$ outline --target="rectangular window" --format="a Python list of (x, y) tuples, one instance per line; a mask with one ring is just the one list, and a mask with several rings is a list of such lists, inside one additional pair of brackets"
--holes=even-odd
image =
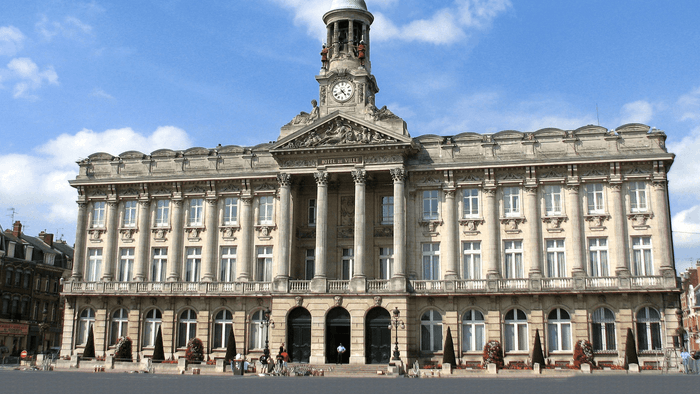
[(101, 275), (102, 257), (102, 248), (96, 249), (88, 249), (88, 264), (86, 276), (86, 282), (95, 282), (99, 280)]
[(151, 280), (154, 282), (165, 282), (166, 275), (167, 259), (168, 259), (167, 252), (167, 248), (153, 248), (153, 256), (151, 270)]
[(308, 204), (308, 225), (311, 226), (315, 226), (316, 224), (316, 210), (317, 212), (316, 203), (316, 199), (309, 199)]
[(392, 278), (393, 274), (393, 261), (394, 263), (393, 254), (393, 248), (380, 248), (380, 257), (379, 255), (380, 263), (380, 279), (387, 280)]
[(423, 280), (440, 280), (440, 243), (424, 243), (422, 246), (423, 268)]
[(156, 227), (169, 227), (169, 216), (170, 200), (158, 200), (156, 208)]
[(505, 241), (505, 268), (506, 278), (524, 278), (523, 257), (522, 241)]
[(429, 191), (423, 191), (423, 220), (439, 220), (439, 192), (436, 190)]
[(93, 209), (92, 228), (103, 228), (105, 225), (105, 210), (106, 202), (102, 201), (98, 201), (93, 203)]
[(237, 224), (238, 220), (237, 213), (238, 215), (238, 198), (226, 198), (224, 204), (224, 225), (232, 225)]
[(117, 280), (120, 282), (129, 282), (132, 278), (134, 263), (134, 248), (120, 248), (120, 256), (118, 272), (118, 276)]
[(463, 192), (463, 218), (474, 218), (479, 217), (479, 189), (464, 189)]
[(647, 201), (646, 187), (645, 182), (630, 182), (629, 188), (630, 200), (630, 208), (631, 212), (645, 212), (648, 210)]
[(191, 226), (200, 226), (203, 224), (203, 220), (204, 200), (202, 199), (191, 199), (190, 202), (189, 217), (188, 224)]
[(126, 201), (124, 204), (124, 212), (123, 227), (135, 227), (136, 225), (137, 205), (137, 201)]
[(608, 246), (606, 238), (589, 238), (589, 258), (590, 268), (589, 275), (593, 277), (609, 277), (608, 258)]
[(604, 185), (600, 183), (586, 185), (588, 213), (591, 214), (601, 214), (605, 213), (604, 196)]
[(545, 195), (545, 203), (546, 215), (562, 215), (562, 194), (560, 185), (549, 185), (544, 187)]
[(352, 277), (354, 269), (354, 254), (352, 248), (344, 248), (342, 252), (343, 253), (342, 258), (341, 276), (341, 280), (350, 280)]
[(236, 279), (236, 269), (237, 251), (237, 247), (223, 247), (221, 253), (221, 263), (220, 282), (234, 282)]
[(259, 198), (259, 224), (273, 224), (273, 218), (274, 196), (264, 196)]
[(394, 196), (386, 196), (382, 198), (382, 213), (381, 224), (394, 224)]
[(307, 249), (305, 257), (305, 280), (311, 280), (314, 278), (315, 268), (315, 249)]
[(185, 278), (186, 282), (200, 282), (200, 275), (202, 252), (202, 247), (188, 247), (186, 253), (187, 258), (186, 261), (186, 274)]
[(503, 189), (504, 197), (504, 212), (505, 216), (509, 216), (514, 217), (520, 216), (520, 187), (506, 187)]
[(567, 276), (565, 260), (565, 247), (564, 240), (546, 240), (546, 248), (547, 270), (548, 277), (553, 278), (561, 278)]
[(463, 266), (462, 279), (477, 280), (482, 279), (481, 256), (480, 242), (463, 242)]
[(264, 247), (257, 247), (257, 263), (256, 280), (259, 282), (272, 282), (272, 270), (273, 250), (272, 246), (266, 246)]
[(634, 271), (633, 275), (638, 276), (653, 276), (652, 248), (651, 243), (651, 237), (633, 237), (632, 239), (633, 259)]

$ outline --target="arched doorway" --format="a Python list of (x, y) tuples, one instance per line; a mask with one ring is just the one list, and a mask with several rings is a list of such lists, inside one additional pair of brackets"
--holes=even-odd
[(342, 307), (338, 307), (331, 310), (328, 314), (326, 320), (326, 359), (328, 363), (333, 363), (337, 362), (338, 353), (337, 348), (341, 343), (346, 348), (346, 352), (341, 357), (341, 363), (349, 363), (351, 342), (350, 329), (350, 313)]
[(288, 316), (288, 351), (291, 362), (300, 363), (308, 363), (310, 359), (311, 347), (311, 314), (304, 308), (299, 307), (294, 309)]
[(385, 309), (380, 306), (369, 311), (366, 317), (366, 322), (365, 326), (366, 338), (365, 342), (366, 346), (365, 356), (366, 355), (366, 364), (389, 364), (391, 353), (391, 331), (389, 328), (391, 321), (390, 313)]

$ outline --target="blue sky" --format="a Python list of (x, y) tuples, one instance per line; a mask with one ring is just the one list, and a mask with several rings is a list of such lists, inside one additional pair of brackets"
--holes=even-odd
[[(321, 18), (332, 0), (187, 1), (181, 0), (106, 1), (28, 0), (3, 4), (0, 21), (0, 226), (10, 228), (9, 209), (13, 207), (31, 235), (45, 229), (73, 242), (75, 234), (76, 194), (66, 183), (78, 173), (75, 161), (99, 150), (116, 155), (128, 150), (152, 151), (159, 148), (213, 147), (218, 144), (251, 146), (278, 139), (279, 128), (301, 111), (310, 109), (309, 101), (317, 96), (318, 86), (314, 79), (320, 68), (319, 53), (325, 31)], [(667, 132), (669, 150), (679, 155), (669, 176), (677, 263), (681, 268), (700, 255), (700, 178), (692, 176), (700, 171), (694, 156), (700, 149), (700, 34), (697, 24), (700, 2), (689, 0), (663, 2), (646, 0), (580, 1), (542, 0), (366, 0), (376, 18), (372, 32), (373, 71), (379, 82), (378, 106), (386, 105), (409, 123), (409, 133), (451, 135), (467, 131), (491, 133), (507, 129), (531, 131), (546, 127), (573, 129), (595, 122), (612, 129), (628, 122), (646, 123)]]

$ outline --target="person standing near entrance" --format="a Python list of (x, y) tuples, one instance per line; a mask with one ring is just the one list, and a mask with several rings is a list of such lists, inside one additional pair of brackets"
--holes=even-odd
[(337, 348), (337, 358), (336, 365), (341, 364), (342, 364), (342, 357), (346, 349), (342, 344), (341, 342)]
[(685, 374), (689, 374), (690, 369), (690, 365), (689, 364), (692, 359), (688, 351), (684, 348), (683, 348), (680, 356), (682, 360), (684, 368), (684, 372)]

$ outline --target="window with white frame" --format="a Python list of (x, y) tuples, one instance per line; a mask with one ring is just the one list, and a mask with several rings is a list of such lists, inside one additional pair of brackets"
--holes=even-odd
[(236, 271), (237, 251), (237, 247), (222, 247), (221, 252), (221, 259), (220, 282), (234, 282), (236, 279)]
[(505, 314), (505, 352), (515, 352), (528, 351), (528, 330), (527, 315), (521, 309), (512, 309)]
[(638, 311), (637, 316), (638, 351), (661, 350), (662, 348), (661, 333), (661, 327), (660, 314), (655, 308), (645, 307)]
[(233, 322), (233, 317), (231, 312), (227, 310), (222, 310), (216, 314), (214, 321), (214, 349), (222, 349), (226, 347), (228, 339), (232, 332)]
[(316, 224), (316, 214), (317, 212), (316, 199), (312, 199), (314, 198), (308, 200), (308, 207), (307, 211), (308, 225), (311, 226), (315, 226)]
[(263, 247), (257, 247), (257, 261), (256, 280), (260, 282), (272, 282), (272, 270), (273, 250), (273, 246), (265, 246)]
[(102, 249), (100, 248), (88, 249), (88, 265), (86, 275), (86, 282), (95, 282), (99, 280), (101, 275), (102, 259)]
[(264, 317), (264, 310), (259, 310), (253, 313), (250, 323), (250, 349), (263, 349), (264, 347), (267, 328), (263, 325)]
[(151, 280), (154, 282), (164, 282), (166, 277), (167, 262), (168, 258), (167, 253), (167, 248), (153, 248), (153, 255), (151, 267)]
[(393, 254), (393, 247), (388, 248), (379, 248), (379, 257), (380, 279), (385, 280), (391, 279), (393, 275), (393, 261), (394, 263)]
[(231, 197), (224, 200), (224, 225), (234, 225), (238, 223), (238, 198)]
[(572, 350), (571, 320), (569, 314), (566, 310), (558, 308), (551, 311), (548, 316), (548, 328), (549, 350), (552, 352), (563, 352)]
[(204, 200), (202, 199), (196, 198), (190, 200), (189, 208), (188, 225), (191, 226), (199, 226), (203, 225), (203, 220)]
[(547, 272), (548, 277), (553, 278), (559, 278), (566, 277), (567, 275), (565, 256), (565, 249), (564, 240), (558, 239), (560, 240), (546, 240), (546, 250)]
[(130, 201), (125, 201), (124, 205), (124, 209), (123, 226), (126, 227), (135, 227), (136, 225), (137, 205), (137, 201), (133, 200), (128, 200)]
[(314, 278), (315, 270), (315, 249), (307, 249), (305, 256), (305, 280), (311, 280)]
[(197, 319), (196, 313), (193, 310), (189, 309), (181, 313), (179, 318), (178, 325), (178, 342), (177, 346), (181, 348), (187, 347), (189, 340), (196, 337)]
[(483, 315), (480, 311), (474, 310), (469, 310), (463, 315), (462, 324), (462, 334), (463, 338), (462, 343), (462, 348), (463, 352), (469, 352), (482, 351), (484, 347), (485, 329), (485, 320)]
[(472, 188), (470, 189), (465, 189), (462, 191), (463, 201), (462, 207), (463, 213), (462, 218), (478, 218), (480, 214), (479, 207), (479, 189)]
[(95, 320), (95, 314), (94, 310), (90, 308), (86, 308), (81, 312), (78, 323), (77, 341), (76, 344), (81, 345), (87, 344), (90, 328), (94, 326)]
[(134, 248), (120, 248), (120, 257), (118, 271), (118, 276), (117, 280), (120, 282), (129, 282), (132, 278), (134, 263)]
[(604, 185), (601, 183), (594, 183), (586, 185), (587, 197), (587, 205), (589, 214), (605, 214), (604, 191)]
[(481, 249), (480, 241), (475, 241), (473, 242), (463, 242), (463, 260), (462, 279), (473, 280), (477, 280), (482, 279)]
[(612, 351), (616, 350), (615, 317), (614, 313), (607, 308), (603, 307), (594, 311), (592, 315), (592, 345), (594, 350), (599, 351)]
[(546, 215), (550, 216), (555, 215), (562, 215), (562, 187), (559, 185), (548, 185), (544, 187), (545, 207)]
[(638, 276), (653, 276), (652, 246), (651, 243), (651, 237), (632, 237), (633, 261), (633, 266), (634, 270), (633, 275)]
[(523, 245), (522, 241), (505, 241), (504, 255), (505, 261), (505, 268), (506, 278), (524, 278), (523, 255)]
[(196, 282), (200, 281), (201, 260), (202, 256), (202, 247), (188, 247), (186, 250), (186, 257), (185, 278), (186, 282)]
[(521, 215), (520, 198), (520, 187), (504, 187), (503, 189), (504, 201), (503, 199), (504, 207), (504, 212), (505, 216), (510, 217), (517, 217)]
[(162, 314), (160, 310), (156, 309), (152, 309), (146, 313), (144, 322), (144, 326), (143, 347), (153, 347), (155, 346), (157, 334), (161, 326), (162, 322)]
[(439, 220), (439, 194), (438, 190), (430, 190), (428, 191), (423, 191), (423, 220)]
[(436, 310), (428, 310), (421, 316), (421, 351), (428, 352), (436, 352), (441, 351), (443, 347), (442, 336), (442, 315)]
[(102, 201), (97, 201), (93, 203), (93, 207), (92, 228), (105, 228), (105, 218), (106, 202)]
[(168, 227), (169, 223), (170, 201), (168, 200), (158, 200), (156, 206), (156, 224), (155, 222), (156, 227)]
[(645, 182), (639, 181), (635, 182), (629, 182), (630, 207), (630, 211), (634, 213), (641, 212), (646, 212), (648, 209), (647, 199), (646, 186)]
[(349, 280), (352, 278), (354, 271), (354, 253), (353, 248), (342, 248), (341, 271), (341, 280)]
[(605, 277), (609, 276), (608, 257), (608, 247), (607, 238), (590, 238), (589, 240), (589, 275), (593, 277)]
[(440, 243), (425, 243), (422, 245), (423, 271), (423, 280), (440, 280)]
[(386, 225), (387, 224), (394, 224), (394, 196), (383, 196), (382, 199), (382, 214), (381, 223)]
[(273, 219), (274, 197), (272, 196), (263, 196), (259, 198), (259, 224), (273, 224)]
[(128, 313), (126, 309), (122, 308), (116, 310), (112, 315), (110, 331), (110, 345), (116, 345), (121, 337), (127, 336), (128, 332)]

